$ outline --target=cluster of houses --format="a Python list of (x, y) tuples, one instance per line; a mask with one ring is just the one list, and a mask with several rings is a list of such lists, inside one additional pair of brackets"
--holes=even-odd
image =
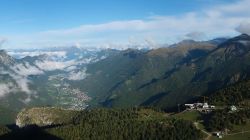
[[(203, 103), (198, 103), (188, 104), (184, 104), (187, 110), (193, 110), (206, 111), (210, 111), (216, 108), (215, 107), (214, 105), (209, 105), (209, 104), (205, 102)], [(236, 106), (232, 105), (233, 106), (229, 106), (228, 108), (230, 112), (234, 112), (238, 110)]]
[[(184, 104), (186, 108), (186, 110), (197, 110), (201, 112), (208, 113), (215, 109), (215, 106), (214, 105), (210, 105), (206, 102), (202, 103), (197, 102), (199, 103), (188, 104)], [(213, 132), (212, 134), (217, 137), (217, 138), (222, 139), (224, 135), (227, 135), (229, 130), (227, 129), (226, 129), (223, 131)], [(229, 113), (231, 113), (236, 111), (239, 109), (234, 105), (229, 106), (227, 107), (229, 111)]]
[(221, 132), (214, 132), (213, 135), (221, 139), (222, 139), (224, 134)]
[(208, 110), (213, 109), (216, 107), (212, 105), (208, 105), (208, 103), (194, 103), (192, 104), (185, 104), (186, 109), (195, 110)]

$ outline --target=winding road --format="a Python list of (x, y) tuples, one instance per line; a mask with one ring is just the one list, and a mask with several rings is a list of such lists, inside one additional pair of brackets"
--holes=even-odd
[(198, 122), (195, 122), (193, 123), (195, 127), (199, 130), (200, 130), (208, 136), (203, 140), (210, 140), (210, 139), (212, 136), (212, 134), (204, 130), (199, 127)]

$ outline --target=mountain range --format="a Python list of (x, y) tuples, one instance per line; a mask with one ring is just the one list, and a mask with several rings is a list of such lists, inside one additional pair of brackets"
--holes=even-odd
[(158, 107), (166, 109), (170, 109), (186, 102), (196, 99), (200, 96), (209, 94), (220, 88), (230, 85), (242, 80), (249, 78), (250, 70), (249, 64), (250, 37), (245, 34), (229, 39), (219, 39), (205, 42), (185, 41), (173, 45), (167, 48), (161, 48), (144, 52), (136, 50), (130, 49), (97, 62), (89, 65), (87, 71), (90, 75), (83, 80), (82, 88), (86, 90), (92, 97), (94, 104), (110, 107), (124, 107), (139, 106), (141, 105)]
[(151, 106), (164, 109), (173, 109), (178, 105), (198, 99), (204, 95), (209, 95), (218, 90), (243, 80), (249, 79), (250, 71), (250, 35), (243, 34), (233, 38), (220, 38), (208, 41), (201, 41), (185, 40), (167, 47), (155, 49), (130, 49), (124, 50), (102, 49), (84, 49), (75, 47), (38, 50), (30, 50), (0, 51), (0, 109), (1, 112), (10, 112), (11, 116), (25, 107), (44, 106), (54, 106), (72, 109), (84, 109), (87, 107), (119, 107), (124, 108), (138, 106)]

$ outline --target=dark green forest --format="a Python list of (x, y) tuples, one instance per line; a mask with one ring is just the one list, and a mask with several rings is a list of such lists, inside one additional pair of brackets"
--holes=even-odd
[(246, 80), (235, 84), (231, 86), (226, 87), (211, 94), (209, 100), (210, 104), (219, 105), (236, 105), (245, 106), (249, 106), (250, 92), (250, 80)]
[[(232, 129), (236, 125), (242, 125), (247, 124), (250, 118), (250, 108), (249, 104), (250, 94), (250, 80), (245, 80), (240, 82), (239, 82), (230, 86), (228, 86), (219, 90), (215, 92), (209, 96), (209, 103), (217, 106), (221, 108), (215, 111), (214, 111), (205, 117), (207, 129), (211, 131), (228, 129)], [(231, 105), (237, 106), (237, 111), (231, 111), (230, 108)]]
[(207, 116), (205, 120), (207, 120), (205, 123), (209, 131), (222, 131), (226, 129), (230, 129), (229, 130), (233, 129), (234, 125), (243, 125), (247, 123), (250, 118), (250, 109), (245, 109), (238, 111), (234, 112), (231, 112), (227, 109), (223, 109), (225, 110), (218, 110), (213, 112)]
[[(87, 110), (79, 112), (72, 118), (70, 122), (59, 124), (61, 125), (46, 127), (32, 127), (32, 129), (26, 129), (31, 126), (27, 126), (26, 128), (18, 129), (8, 133), (8, 131), (3, 129), (3, 132), (8, 134), (2, 135), (1, 139), (23, 138), (24, 139), (34, 138), (39, 139), (40, 134), (42, 133), (43, 139), (45, 135), (47, 139), (51, 138), (64, 139), (68, 140), (72, 139), (76, 140), (77, 139), (115, 139), (113, 140), (122, 139), (141, 139), (145, 140), (150, 139), (178, 140), (196, 140), (201, 139), (202, 135), (200, 131), (196, 129), (192, 122), (184, 120), (178, 119), (174, 119), (167, 116), (166, 113), (158, 112), (151, 109), (139, 108), (131, 108), (129, 109), (97, 109)], [(64, 116), (60, 116), (65, 120)]]

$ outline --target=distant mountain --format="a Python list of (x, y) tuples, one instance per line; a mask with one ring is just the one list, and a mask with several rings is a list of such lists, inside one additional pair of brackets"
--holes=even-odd
[(227, 41), (229, 38), (217, 38), (207, 41), (212, 44), (217, 45), (221, 44)]
[(245, 34), (227, 40), (221, 39), (216, 39), (212, 41), (199, 42), (191, 40), (186, 40), (168, 47), (148, 50), (149, 49), (129, 49), (121, 51), (109, 49), (85, 49), (76, 47), (62, 48), (56, 48), (40, 50), (26, 50), (4, 51), (0, 51), (0, 105), (6, 111), (10, 110), (14, 112), (20, 111), (23, 107), (46, 106), (54, 106), (79, 110), (88, 107), (117, 107), (152, 106), (167, 109), (175, 108), (179, 104), (185, 103), (198, 98), (202, 95), (209, 95), (215, 91), (241, 81), (249, 79), (250, 75), (250, 37)]
[(90, 48), (81, 48), (73, 46), (69, 47), (59, 47), (40, 49), (21, 50), (8, 50), (8, 54), (9, 54), (15, 58), (20, 59), (21, 59), (25, 57), (44, 56), (44, 55), (50, 58), (50, 59), (64, 61), (81, 59), (82, 58), (98, 57), (103, 56), (107, 56), (111, 54), (119, 52), (118, 50), (112, 49), (108, 49)]
[[(166, 48), (162, 48), (145, 52), (137, 51), (139, 50), (128, 50), (124, 51), (117, 55), (108, 58), (88, 66), (87, 72), (91, 74), (84, 80), (89, 81), (83, 84), (83, 88), (92, 96), (100, 101), (102, 105), (109, 106), (131, 106), (157, 102), (164, 96), (169, 94), (170, 90), (176, 89), (182, 85), (183, 79), (182, 75), (175, 75), (177, 79), (172, 81), (172, 75), (181, 68), (181, 66), (188, 65), (186, 66), (192, 67), (190, 63), (206, 55), (216, 47), (211, 44), (204, 42), (188, 42), (186, 45), (184, 41), (180, 43), (175, 45), (175, 47)], [(170, 100), (175, 100), (176, 98)]]
[(184, 103), (200, 96), (204, 94), (208, 94), (223, 87), (248, 78), (250, 73), (250, 57), (249, 48), (250, 46), (248, 42), (250, 37), (244, 34), (225, 41), (218, 45), (215, 45), (215, 43), (207, 42), (183, 41), (168, 48), (162, 48), (145, 52), (143, 52), (136, 50), (127, 50), (103, 60), (88, 66), (87, 71), (90, 75), (85, 79), (83, 81), (82, 88), (95, 100), (92, 100), (94, 105), (98, 105), (112, 107), (125, 107), (142, 105), (151, 106), (155, 106), (163, 108), (171, 108), (177, 106), (177, 104)]

